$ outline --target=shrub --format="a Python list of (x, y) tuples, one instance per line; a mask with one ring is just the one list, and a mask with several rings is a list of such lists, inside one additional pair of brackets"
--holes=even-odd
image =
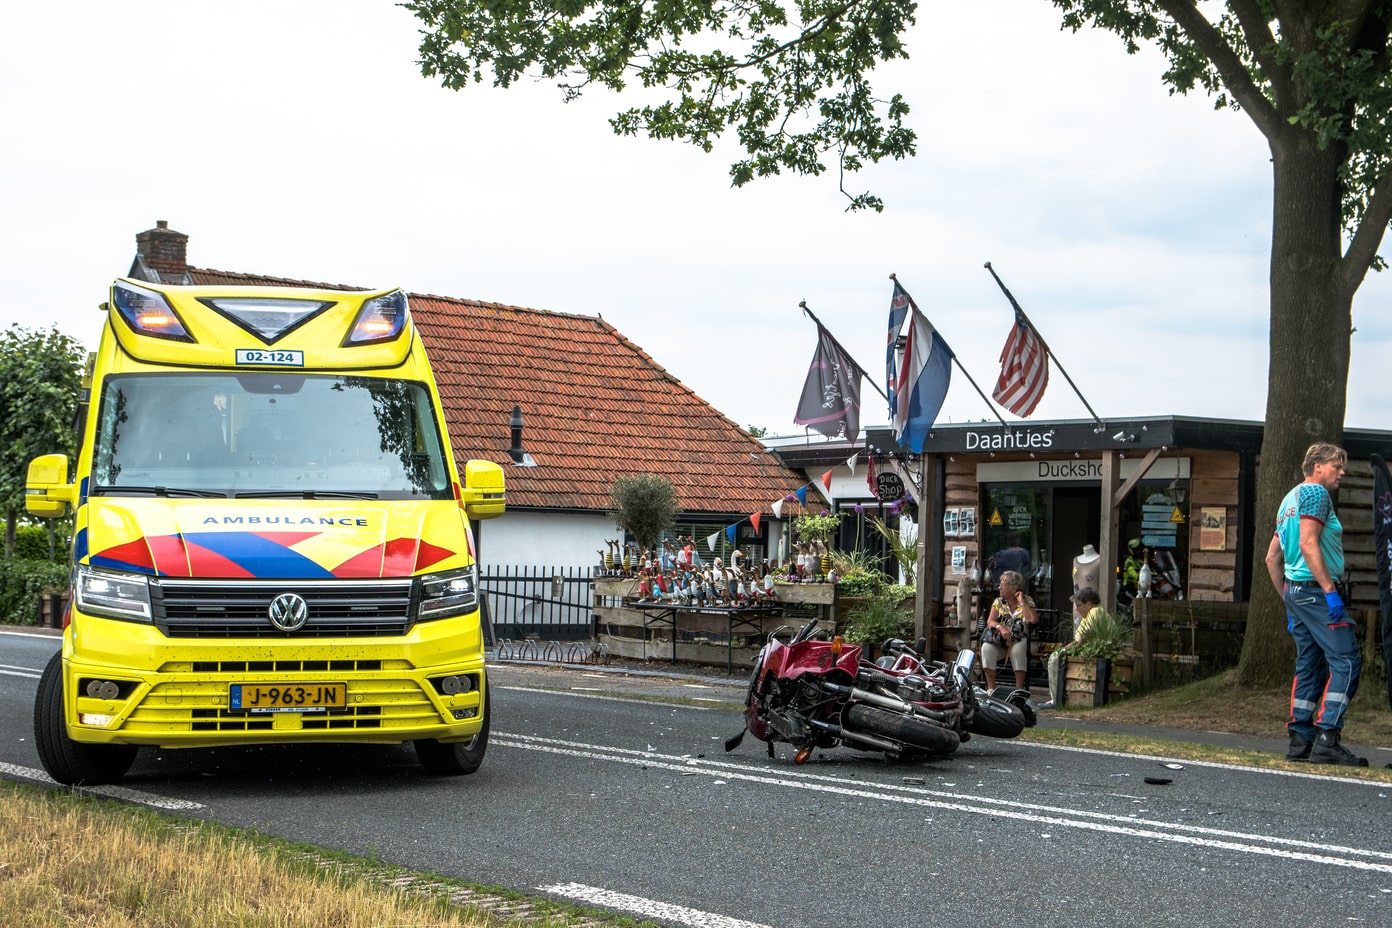
[(1105, 659), (1112, 660), (1132, 654), (1133, 625), (1128, 616), (1099, 609), (1086, 627), (1082, 638), (1071, 642), (1064, 646), (1063, 654), (1067, 657), (1086, 659)]
[[(50, 561), (50, 546), (47, 524), (20, 524), (16, 530), (16, 544), (14, 557), (18, 560)], [(70, 537), (65, 525), (55, 525), (56, 536), (53, 543), (53, 560), (65, 564), (69, 555)]]
[(56, 563), (46, 560), (12, 559), (0, 561), (0, 622), (8, 624), (33, 626), (38, 624), (39, 597), (45, 593), (66, 591), (69, 584), (70, 566), (66, 563)]
[(899, 586), (889, 586), (881, 589), (864, 602), (858, 604), (850, 610), (848, 617), (850, 621), (842, 636), (851, 641), (870, 642), (876, 645), (889, 638), (906, 638), (912, 635), (914, 627), (913, 613), (901, 606), (904, 598)]

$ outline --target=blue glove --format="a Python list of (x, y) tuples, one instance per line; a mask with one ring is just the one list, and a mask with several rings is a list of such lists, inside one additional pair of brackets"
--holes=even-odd
[(1334, 591), (1325, 593), (1330, 618), (1331, 622), (1338, 622), (1343, 621), (1346, 617), (1345, 606), (1338, 591)]

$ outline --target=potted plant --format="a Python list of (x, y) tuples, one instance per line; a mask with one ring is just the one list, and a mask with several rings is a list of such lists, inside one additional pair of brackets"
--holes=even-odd
[(906, 584), (912, 586), (915, 582), (918, 554), (917, 539), (906, 541), (899, 531), (891, 528), (881, 519), (871, 518), (868, 522), (887, 542), (891, 555), (895, 558), (905, 579)]
[(865, 658), (872, 660), (880, 643), (891, 638), (907, 639), (913, 634), (914, 618), (912, 611), (904, 607), (904, 586), (894, 585), (883, 587), (852, 607), (848, 614), (849, 623), (842, 635), (846, 640), (863, 644)]
[(1109, 696), (1120, 696), (1126, 694), (1133, 673), (1135, 652), (1132, 646), (1133, 628), (1130, 617), (1099, 608), (1095, 610), (1081, 637), (1061, 646), (1060, 650), (1066, 671), (1067, 702), (1071, 705), (1103, 705)]
[(814, 559), (816, 567), (805, 568), (804, 574), (817, 574), (824, 577), (831, 572), (831, 564), (829, 542), (840, 523), (840, 515), (823, 510), (819, 513), (805, 512), (794, 517), (793, 524), (797, 541), (805, 547), (803, 553), (807, 558)]

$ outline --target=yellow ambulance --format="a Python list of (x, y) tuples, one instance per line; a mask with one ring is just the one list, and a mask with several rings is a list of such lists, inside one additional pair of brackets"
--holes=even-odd
[(304, 742), (411, 743), (427, 771), (448, 775), (477, 771), (486, 750), (490, 711), (472, 521), (499, 516), (505, 509), (503, 473), (496, 463), (473, 460), (456, 470), (435, 380), (403, 291), (354, 292), (274, 287), (173, 287), (120, 278), (111, 288), (100, 344), (92, 362), (78, 460), (52, 453), (31, 461), (26, 486), (28, 512), (49, 518), (75, 511), (71, 586), (61, 648), (42, 675), (35, 707), (35, 734), (42, 763), (53, 779), (67, 784), (114, 782), (129, 772), (139, 746), (170, 748)]

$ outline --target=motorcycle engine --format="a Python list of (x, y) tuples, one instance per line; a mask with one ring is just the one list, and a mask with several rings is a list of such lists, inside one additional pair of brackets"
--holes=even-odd
[(915, 676), (906, 676), (899, 681), (898, 688), (900, 697), (906, 701), (915, 702), (929, 702), (931, 697), (928, 681), (923, 678)]

